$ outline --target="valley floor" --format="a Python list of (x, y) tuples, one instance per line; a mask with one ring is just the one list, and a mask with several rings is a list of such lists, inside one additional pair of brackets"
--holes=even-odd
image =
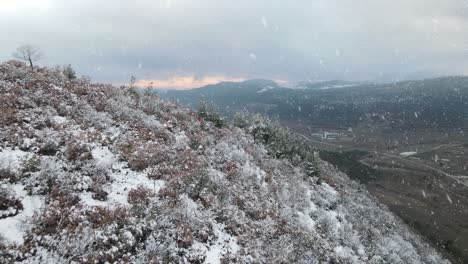
[[(352, 162), (345, 162), (339, 158), (332, 158), (326, 159), (349, 173), (350, 177), (363, 182), (371, 193), (417, 231), (423, 235), (436, 247), (455, 263), (468, 263), (468, 225), (466, 221), (468, 217), (468, 162), (468, 147), (463, 135), (458, 131), (449, 132), (433, 131), (428, 134), (427, 130), (404, 134), (378, 132), (367, 130), (335, 130), (328, 128), (313, 127), (312, 131), (304, 126), (285, 122), (293, 131), (305, 135), (310, 143), (322, 150), (335, 152), (339, 155), (345, 155), (369, 169), (373, 175), (366, 177), (369, 172)], [(363, 152), (358, 155), (350, 154), (357, 151)], [(390, 148), (388, 142), (395, 143)], [(403, 154), (412, 152), (409, 156)], [(395, 142), (405, 142), (400, 144)]]

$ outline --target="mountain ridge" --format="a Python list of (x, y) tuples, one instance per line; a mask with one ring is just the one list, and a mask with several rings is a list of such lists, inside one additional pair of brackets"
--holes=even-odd
[(365, 189), (332, 166), (318, 159), (310, 146), (303, 143), (277, 124), (259, 115), (238, 116), (232, 125), (223, 123), (208, 109), (195, 112), (152, 95), (139, 93), (133, 88), (90, 83), (88, 79), (68, 79), (60, 69), (37, 68), (33, 73), (24, 63), (11, 61), (0, 64), (0, 170), (0, 235), (0, 261), (4, 263), (125, 263), (220, 263), (227, 262), (250, 263), (389, 263), (449, 263), (401, 221), (369, 195)]
[(236, 112), (243, 110), (265, 114), (271, 117), (282, 119), (293, 119), (306, 125), (325, 122), (350, 127), (361, 125), (381, 126), (387, 129), (408, 129), (412, 126), (427, 127), (439, 126), (444, 127), (468, 127), (468, 114), (463, 110), (468, 108), (468, 77), (459, 77), (445, 77), (415, 81), (408, 81), (385, 84), (362, 84), (342, 87), (337, 89), (291, 89), (278, 86), (273, 89), (268, 89), (260, 94), (256, 92), (266, 87), (254, 86), (249, 90), (242, 91), (229, 89), (216, 90), (216, 85), (210, 87), (210, 91), (206, 93), (202, 90), (182, 91), (164, 93), (160, 94), (164, 99), (175, 100), (191, 107), (196, 107), (201, 99), (213, 104), (225, 115), (231, 116)]

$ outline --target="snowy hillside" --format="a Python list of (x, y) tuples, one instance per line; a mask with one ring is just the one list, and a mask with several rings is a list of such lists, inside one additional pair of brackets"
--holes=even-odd
[(87, 79), (68, 80), (59, 69), (38, 69), (33, 74), (24, 64), (12, 61), (0, 64), (0, 263), (18, 262), (31, 263), (292, 263), (446, 263), (442, 257), (367, 193), (365, 189), (328, 164), (316, 159), (314, 154), (288, 136), (284, 130), (259, 117), (239, 117), (235, 125), (227, 125), (210, 112), (194, 112), (149, 94), (141, 94), (130, 88), (116, 88), (106, 85), (91, 84)]

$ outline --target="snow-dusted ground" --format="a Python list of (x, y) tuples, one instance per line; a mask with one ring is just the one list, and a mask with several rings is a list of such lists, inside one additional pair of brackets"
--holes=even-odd
[(275, 89), (276, 88), (271, 86), (267, 86), (263, 88), (260, 90), (256, 92), (258, 93), (263, 93), (269, 90)]
[[(290, 141), (281, 130), (261, 118), (245, 119), (245, 127), (227, 125), (220, 127), (202, 115), (161, 100), (157, 96), (136, 93), (133, 89), (91, 84), (87, 79), (68, 81), (59, 69), (43, 69), (33, 72), (24, 64), (12, 62), (0, 64), (0, 117), (8, 122), (0, 127), (0, 168), (15, 173), (14, 183), (1, 182), (1, 187), (11, 191), (11, 196), (21, 201), (25, 209), (17, 215), (0, 220), (0, 249), (7, 253), (0, 255), (0, 262), (49, 263), (274, 263), (447, 263), (438, 254), (385, 208), (381, 206), (359, 185), (330, 165), (314, 159), (309, 148), (306, 156), (297, 150), (305, 144)], [(277, 133), (278, 145), (265, 145), (254, 138), (253, 132)], [(38, 216), (31, 220), (36, 211)]]
[[(12, 192), (11, 193), (16, 199), (20, 200), (23, 206), (23, 210), (13, 217), (8, 217), (0, 220), (0, 235), (9, 241), (20, 244), (23, 243), (23, 236), (29, 228), (31, 219), (35, 212), (39, 211), (43, 205), (43, 197), (37, 196), (29, 196), (24, 189), (24, 185), (19, 183), (15, 184), (11, 184), (5, 181), (6, 182), (0, 182), (0, 187)], [(0, 151), (0, 168), (11, 172), (12, 173), (18, 173), (26, 160), (31, 157), (31, 153), (15, 149), (7, 148)]]
[(27, 195), (27, 193), (24, 189), (24, 185), (20, 184), (3, 184), (3, 187), (13, 191), (15, 195), (15, 198), (19, 199), (23, 205), (23, 209), (20, 213), (15, 216), (2, 219), (0, 219), (0, 235), (9, 241), (19, 244), (23, 244), (23, 237), (32, 224), (31, 221), (33, 216), (36, 212), (40, 212), (41, 209), (44, 205), (44, 197), (38, 196), (33, 196)]
[(22, 166), (22, 165), (27, 159), (31, 157), (31, 153), (30, 153), (16, 149), (8, 148), (4, 149), (0, 149), (0, 169), (5, 169), (9, 170), (13, 172), (17, 172)]
[(237, 254), (239, 250), (239, 247), (237, 243), (237, 239), (226, 233), (224, 229), (224, 224), (215, 224), (214, 227), (214, 233), (217, 238), (206, 250), (206, 255), (205, 264), (221, 264), (221, 260), (225, 254), (229, 253), (232, 254)]
[(130, 190), (141, 186), (151, 189), (156, 193), (164, 186), (164, 181), (160, 180), (150, 180), (146, 172), (136, 172), (129, 169), (126, 162), (119, 162), (116, 156), (106, 147), (97, 147), (92, 150), (92, 154), (97, 166), (108, 171), (111, 179), (111, 183), (105, 185), (103, 189), (108, 193), (107, 201), (103, 202), (92, 198), (93, 193), (89, 192), (84, 192), (80, 194), (80, 198), (85, 205), (92, 206), (105, 206), (109, 207), (128, 206), (127, 196)]

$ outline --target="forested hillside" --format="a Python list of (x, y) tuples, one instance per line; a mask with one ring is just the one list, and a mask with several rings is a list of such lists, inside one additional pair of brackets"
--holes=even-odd
[(217, 106), (223, 114), (230, 115), (243, 109), (290, 121), (299, 121), (307, 125), (324, 126), (343, 128), (362, 126), (367, 126), (376, 129), (394, 129), (405, 130), (417, 128), (426, 128), (455, 129), (468, 127), (468, 77), (445, 77), (443, 78), (403, 82), (388, 84), (362, 84), (354, 85), (340, 81), (306, 84), (301, 84), (298, 89), (283, 88), (271, 81), (249, 81), (241, 83), (226, 83), (185, 91), (169, 91), (160, 95), (165, 98), (176, 100), (184, 104), (195, 106), (203, 99)]

